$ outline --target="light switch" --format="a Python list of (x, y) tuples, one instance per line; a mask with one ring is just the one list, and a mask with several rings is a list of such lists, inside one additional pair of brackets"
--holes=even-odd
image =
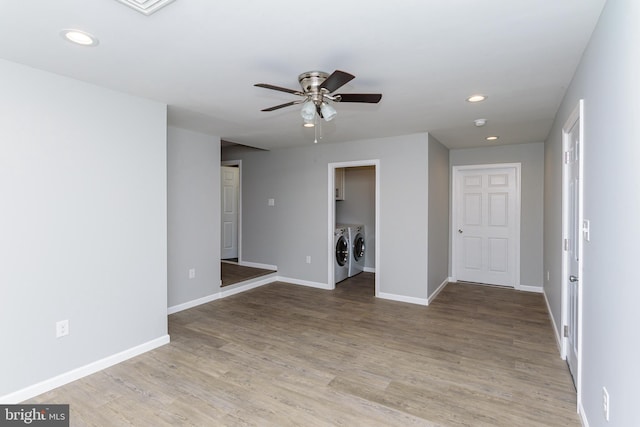
[(275, 199), (273, 198), (269, 198), (268, 201), (268, 206), (275, 206)]

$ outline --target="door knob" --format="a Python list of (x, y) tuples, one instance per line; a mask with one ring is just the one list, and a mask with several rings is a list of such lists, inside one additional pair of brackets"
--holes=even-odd
[(574, 275), (570, 275), (569, 280), (571, 282), (578, 282), (578, 277)]
[(463, 230), (462, 229), (458, 229), (458, 233), (462, 234), (463, 232)]

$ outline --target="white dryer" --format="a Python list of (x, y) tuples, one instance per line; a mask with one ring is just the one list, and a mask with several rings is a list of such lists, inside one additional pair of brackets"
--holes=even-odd
[(334, 245), (335, 249), (334, 262), (335, 263), (334, 270), (334, 275), (335, 283), (337, 283), (348, 278), (349, 276), (349, 265), (350, 255), (349, 246), (350, 248), (348, 230), (346, 227), (337, 226), (334, 233)]
[(354, 276), (364, 271), (366, 243), (365, 228), (363, 224), (346, 224), (347, 230), (348, 229), (350, 254), (349, 261), (349, 268), (348, 277)]

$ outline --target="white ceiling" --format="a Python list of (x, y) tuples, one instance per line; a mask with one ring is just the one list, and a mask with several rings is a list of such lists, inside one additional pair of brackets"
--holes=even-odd
[[(298, 105), (267, 113), (260, 109), (298, 99), (295, 95), (254, 87), (253, 83), (266, 83), (298, 90), (297, 76), (304, 71), (341, 69), (357, 76), (337, 93), (384, 93), (380, 104), (335, 104), (339, 116), (322, 126), (323, 143), (424, 132), (429, 132), (450, 148), (490, 145), (483, 137), (494, 134), (500, 136), (499, 144), (538, 142), (545, 140), (555, 113), (606, 0), (422, 0), (350, 2), (343, 0), (308, 2), (288, 0), (177, 0), (148, 17), (114, 0), (0, 0), (0, 58), (20, 63), (161, 102), (169, 105), (169, 124), (221, 136), (225, 140), (266, 149), (313, 143), (313, 130), (303, 128)], [(101, 41), (97, 47), (81, 47), (65, 41), (58, 33), (69, 27), (93, 33)], [(473, 92), (489, 95), (488, 100), (477, 105), (464, 101)], [(473, 119), (488, 118), (486, 127), (475, 128)]]

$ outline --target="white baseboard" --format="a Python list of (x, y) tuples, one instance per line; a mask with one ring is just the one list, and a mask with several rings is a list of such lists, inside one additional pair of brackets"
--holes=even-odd
[(554, 334), (559, 353), (561, 358), (564, 359), (562, 348), (562, 339), (559, 334), (559, 330), (556, 323), (553, 315), (553, 311), (551, 309), (549, 301), (546, 294), (543, 289), (543, 294), (549, 316), (551, 321)]
[(521, 291), (531, 292), (538, 293), (544, 293), (543, 287), (539, 286), (538, 286), (519, 285), (515, 287), (516, 290)]
[(277, 276), (273, 272), (272, 274), (265, 276), (259, 280), (250, 280), (238, 283), (222, 289), (219, 294), (221, 298), (224, 298), (233, 295), (256, 288), (273, 282), (277, 280)]
[(250, 280), (231, 285), (227, 288), (223, 288), (218, 292), (180, 304), (169, 307), (167, 311), (168, 315), (173, 314), (188, 309), (204, 304), (223, 298), (268, 284), (275, 281), (279, 278), (274, 273), (256, 281)]
[(277, 269), (278, 269), (276, 265), (272, 265), (259, 263), (245, 261), (241, 261), (238, 265), (244, 266), (269, 270), (277, 271)]
[(16, 404), (32, 398), (39, 395), (107, 368), (171, 342), (169, 335), (165, 335), (137, 346), (80, 367), (46, 380), (22, 389), (4, 396), (0, 396), (0, 404)]
[(375, 273), (376, 271), (376, 269), (371, 267), (364, 267), (363, 270), (365, 272), (371, 273)]
[(431, 304), (442, 290), (443, 290), (450, 281), (451, 278), (447, 277), (439, 286), (427, 299), (427, 305)]
[(415, 304), (427, 306), (429, 304), (427, 299), (412, 297), (401, 295), (379, 292), (377, 296), (379, 298), (396, 301)]
[(326, 283), (308, 281), (286, 277), (278, 276), (276, 281), (279, 281), (293, 284), (306, 286), (311, 287), (328, 290), (332, 290), (333, 288), (332, 286)]
[(221, 298), (220, 292), (215, 292), (217, 293), (212, 294), (199, 298), (183, 303), (172, 306), (167, 308), (167, 314), (169, 315), (185, 310), (210, 302), (214, 301)]
[(578, 413), (583, 427), (589, 427), (589, 424), (587, 416), (583, 406), (581, 402), (578, 405)]

